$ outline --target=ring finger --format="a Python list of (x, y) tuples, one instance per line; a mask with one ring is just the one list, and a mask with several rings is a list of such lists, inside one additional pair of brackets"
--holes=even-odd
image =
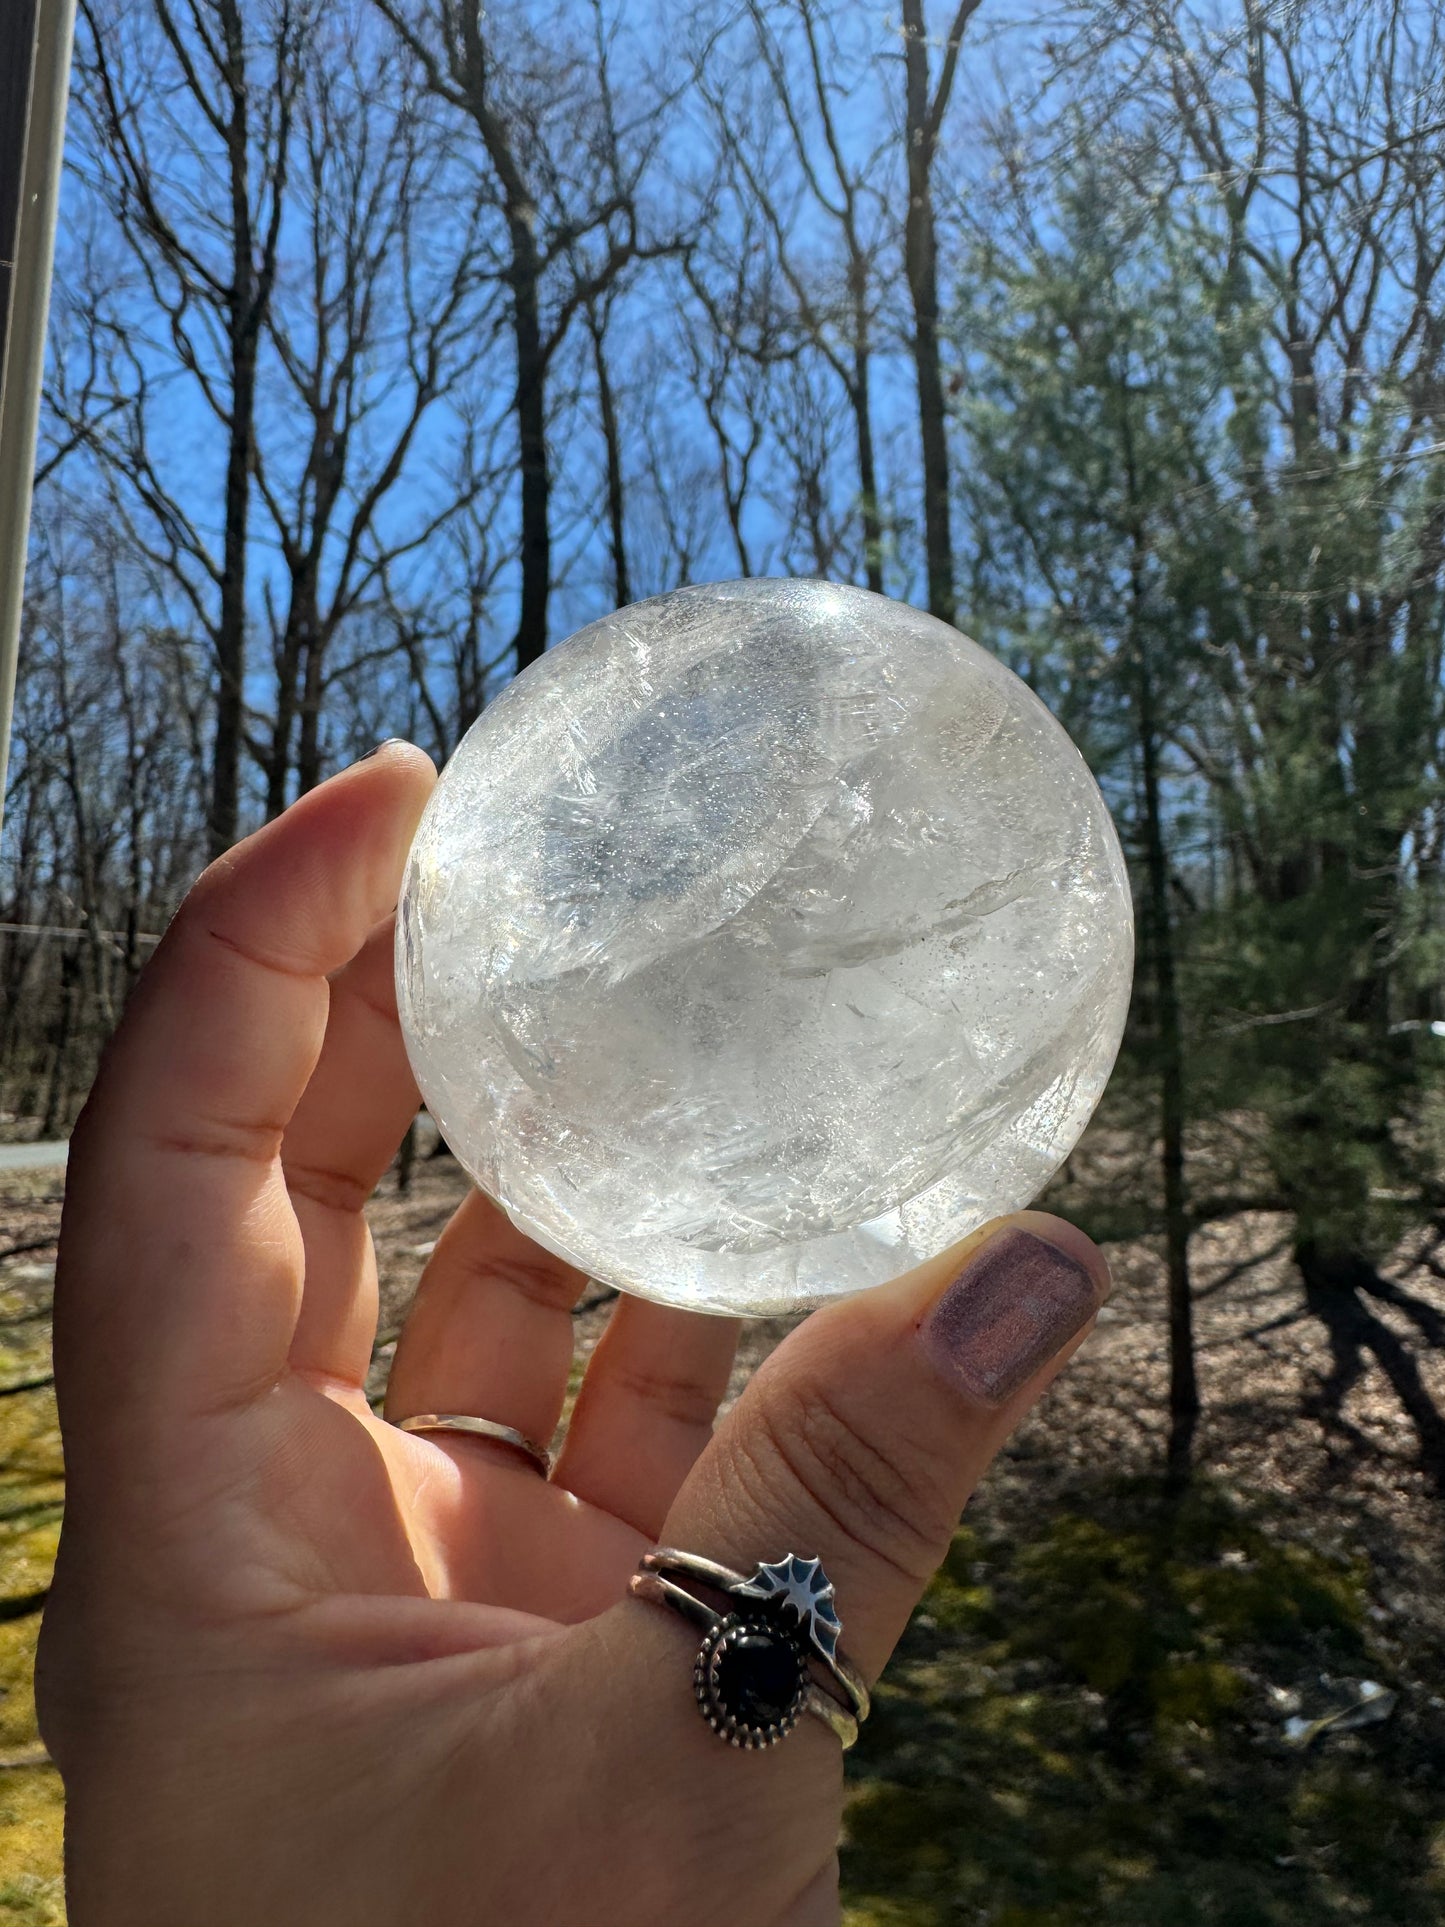
[[(573, 1353), (572, 1307), (586, 1285), (585, 1274), (534, 1244), (481, 1192), (473, 1192), (453, 1215), (425, 1269), (397, 1345), (386, 1396), (385, 1417), (394, 1423), (425, 1413), (462, 1413), (506, 1425), (545, 1449), (563, 1410)], [(468, 1437), (467, 1445), (535, 1479), (536, 1470), (521, 1453), (487, 1439)]]

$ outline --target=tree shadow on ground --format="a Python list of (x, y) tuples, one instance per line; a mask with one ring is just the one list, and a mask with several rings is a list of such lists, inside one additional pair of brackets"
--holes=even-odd
[(1445, 1498), (1445, 1419), (1426, 1386), (1415, 1351), (1366, 1301), (1371, 1298), (1398, 1311), (1414, 1325), (1425, 1344), (1437, 1348), (1445, 1344), (1445, 1318), (1433, 1305), (1383, 1276), (1373, 1266), (1356, 1256), (1333, 1261), (1316, 1252), (1301, 1248), (1299, 1260), (1307, 1310), (1325, 1327), (1331, 1354), (1331, 1368), (1306, 1408), (1332, 1434), (1347, 1441), (1357, 1453), (1368, 1449), (1367, 1443), (1345, 1417), (1346, 1400), (1364, 1375), (1370, 1356), (1377, 1362), (1414, 1429), (1422, 1469), (1436, 1494)]
[(1172, 1507), (1153, 1481), (1111, 1482), (1075, 1496), (1083, 1506), (1040, 1519), (1023, 1541), (965, 1527), (907, 1634), (851, 1768), (852, 1790), (843, 1860), (848, 1927), (1042, 1927), (1107, 1921), (1113, 1927), (1300, 1927), (1366, 1919), (1380, 1927), (1414, 1927), (1440, 1917), (1445, 1897), (1445, 1838), (1438, 1793), (1445, 1727), (1439, 1708), (1406, 1706), (1392, 1723), (1301, 1755), (1284, 1742), (1281, 1695), (1319, 1693), (1321, 1677), (1380, 1676), (1369, 1641), (1364, 1574), (1290, 1538), (1269, 1516), (1205, 1486)]

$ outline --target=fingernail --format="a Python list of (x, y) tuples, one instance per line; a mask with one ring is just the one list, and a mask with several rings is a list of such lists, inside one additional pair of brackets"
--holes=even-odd
[(372, 759), (383, 750), (404, 740), (398, 737), (391, 737), (376, 745), (357, 759), (358, 764)]
[(1092, 1274), (1078, 1259), (1033, 1232), (1010, 1228), (985, 1244), (936, 1303), (924, 1329), (924, 1340), (936, 1360), (967, 1394), (987, 1404), (1003, 1404), (1081, 1329), (1097, 1310), (1101, 1295)]

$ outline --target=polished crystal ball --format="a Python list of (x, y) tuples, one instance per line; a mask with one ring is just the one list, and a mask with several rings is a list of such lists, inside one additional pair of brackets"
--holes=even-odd
[(879, 596), (811, 580), (754, 580), (688, 588), (623, 609), (585, 628), (527, 669), (481, 714), (446, 767), (411, 849), (398, 918), (397, 983), (404, 1032), (422, 1095), (462, 1165), (528, 1234), (602, 1282), (673, 1304), (730, 1314), (794, 1310), (886, 1281), (1037, 1194), (1073, 1146), (1104, 1087), (1121, 1038), (1131, 980), (1132, 920), (1125, 865), (1104, 799), (1070, 738), (1019, 678), (949, 625)]

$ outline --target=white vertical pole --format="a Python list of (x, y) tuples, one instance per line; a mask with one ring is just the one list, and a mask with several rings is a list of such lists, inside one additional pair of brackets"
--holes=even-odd
[[(0, 378), (0, 818), (3, 812), (39, 409), (44, 363), (55, 225), (60, 183), (76, 0), (38, 0), (10, 320)], [(33, 49), (0, 45), (0, 57), (30, 62)]]

